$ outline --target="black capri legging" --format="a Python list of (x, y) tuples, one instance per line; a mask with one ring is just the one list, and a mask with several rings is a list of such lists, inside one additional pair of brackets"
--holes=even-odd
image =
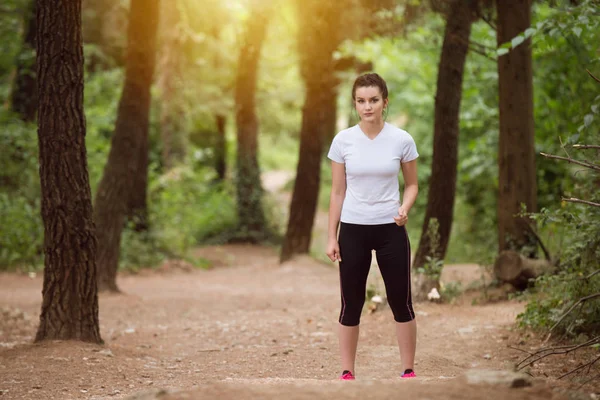
[(413, 320), (415, 316), (412, 305), (410, 267), (410, 245), (406, 229), (393, 223), (377, 225), (365, 225), (351, 224), (341, 222), (339, 237), (340, 255), (342, 260), (339, 265), (341, 293), (341, 309), (339, 321), (344, 326), (357, 326), (360, 322), (360, 318), (366, 295), (366, 285), (372, 257), (371, 251), (375, 249), (377, 260), (386, 289), (387, 299), (393, 313), (396, 322), (407, 322)]

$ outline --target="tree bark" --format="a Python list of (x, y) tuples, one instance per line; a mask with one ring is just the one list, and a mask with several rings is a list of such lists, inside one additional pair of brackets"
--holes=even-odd
[(63, 2), (59, 8), (53, 0), (39, 0), (37, 4), (37, 67), (39, 102), (39, 124), (38, 128), (40, 175), (42, 202), (41, 212), (44, 225), (44, 280), (42, 292), (43, 296), (39, 326), (35, 340), (68, 340), (72, 339), (98, 343), (102, 342), (99, 330), (98, 303), (96, 280), (96, 252), (97, 246), (93, 218), (85, 141), (86, 125), (83, 107), (84, 81), (84, 63), (81, 28), (81, 5), (79, 1)]
[(306, 99), (303, 109), (302, 123), (300, 135), (300, 152), (287, 229), (280, 257), (281, 263), (290, 260), (294, 254), (305, 254), (309, 253), (320, 185), (320, 176), (323, 145), (326, 139), (333, 136), (335, 129), (336, 99), (337, 80), (335, 74), (336, 65), (333, 54), (341, 42), (340, 17), (343, 8), (341, 2), (323, 2), (316, 0), (298, 2), (298, 12), (300, 17), (298, 37), (301, 59), (301, 74), (305, 83)]
[(95, 220), (98, 230), (98, 284), (100, 290), (118, 291), (116, 280), (119, 259), (121, 235), (131, 198), (129, 194), (132, 190), (142, 190), (134, 185), (140, 181), (135, 178), (136, 174), (147, 176), (147, 168), (139, 168), (140, 164), (148, 162), (139, 159), (147, 156), (147, 141), (151, 95), (150, 91), (155, 65), (156, 41), (156, 32), (158, 21), (158, 0), (132, 0), (128, 33), (128, 53), (124, 86), (119, 105), (117, 119), (107, 163), (96, 195), (95, 210)]
[(262, 45), (265, 37), (268, 18), (267, 6), (260, 6), (257, 0), (247, 22), (246, 40), (240, 51), (235, 93), (237, 136), (237, 166), (236, 177), (238, 224), (239, 230), (234, 240), (256, 242), (264, 238), (266, 231), (264, 211), (262, 207), (263, 192), (258, 161), (258, 134), (259, 126), (255, 108), (255, 101), (258, 67)]
[(35, 121), (38, 106), (37, 101), (37, 87), (35, 67), (35, 60), (36, 38), (37, 31), (36, 22), (36, 4), (37, 0), (32, 0), (29, 7), (24, 17), (24, 39), (22, 47), (16, 61), (16, 72), (11, 95), (11, 107), (14, 112), (18, 114), (23, 121), (27, 122), (31, 122)]
[[(529, 39), (505, 55), (498, 57), (499, 91), (499, 120), (500, 128), (498, 162), (499, 168), (498, 219), (499, 250), (513, 249), (518, 251), (525, 250), (529, 256), (534, 256), (536, 251), (535, 238), (529, 234), (527, 225), (533, 222), (525, 218), (516, 216), (521, 210), (521, 204), (525, 204), (527, 212), (535, 212), (537, 208), (537, 189), (535, 167), (532, 66), (531, 40)], [(531, 0), (496, 0), (498, 18), (497, 41), (499, 45), (509, 41), (531, 26)]]
[[(446, 17), (446, 25), (438, 73), (436, 98), (435, 96), (434, 137), (432, 164), (432, 171), (430, 179), (427, 206), (420, 242), (414, 261), (414, 268), (421, 268), (426, 262), (426, 256), (430, 256), (444, 260), (451, 232), (456, 189), (460, 116), (460, 109), (464, 68), (468, 51), (471, 26), (474, 20), (471, 8), (468, 2), (460, 0), (452, 3)], [(428, 231), (431, 218), (437, 218), (439, 225), (439, 242), (435, 249), (432, 248)]]
[[(137, 160), (137, 165), (133, 174), (131, 189), (128, 194), (127, 218), (133, 222), (133, 229), (137, 232), (147, 231), (149, 228), (147, 199), (148, 185), (149, 146), (148, 130), (149, 120), (149, 114), (147, 117), (148, 121), (145, 128), (145, 131), (139, 139), (139, 152)], [(148, 109), (151, 107), (148, 104)]]

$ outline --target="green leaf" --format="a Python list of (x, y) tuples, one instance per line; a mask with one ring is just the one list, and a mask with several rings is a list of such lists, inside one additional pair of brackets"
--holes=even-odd
[(533, 28), (529, 28), (525, 30), (524, 34), (525, 38), (529, 38), (534, 35), (537, 31), (537, 29)]
[(496, 52), (498, 56), (501, 56), (506, 54), (509, 53), (509, 50), (505, 48), (498, 48)]
[(582, 28), (578, 27), (574, 27), (573, 29), (573, 33), (579, 38), (582, 32)]
[(525, 38), (522, 36), (520, 35), (512, 39), (511, 43), (513, 48), (517, 47), (519, 45), (524, 42)]
[(568, 138), (568, 143), (573, 144), (577, 143), (581, 135), (579, 133), (573, 135)]
[(588, 114), (584, 117), (584, 121), (585, 127), (589, 127), (589, 126), (593, 120), (594, 119), (594, 115), (592, 114)]

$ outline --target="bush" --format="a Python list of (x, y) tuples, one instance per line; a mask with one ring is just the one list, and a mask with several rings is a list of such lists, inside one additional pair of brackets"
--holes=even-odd
[[(600, 274), (586, 278), (600, 268), (600, 213), (598, 209), (585, 206), (573, 205), (564, 205), (564, 208), (556, 211), (543, 210), (538, 216), (538, 221), (542, 224), (558, 222), (567, 225), (571, 228), (566, 231), (562, 240), (568, 244), (561, 255), (560, 272), (552, 276), (542, 276), (536, 280), (535, 288), (525, 294), (525, 298), (530, 300), (524, 312), (518, 316), (519, 326), (540, 330), (549, 329), (580, 299), (591, 294), (600, 293)], [(576, 307), (556, 328), (557, 332), (574, 336), (583, 332), (600, 332), (600, 302), (596, 299), (584, 303)]]
[(39, 183), (37, 138), (34, 125), (24, 123), (5, 111), (0, 113), (0, 121), (3, 125), (0, 135), (0, 146), (3, 150), (0, 154), (0, 270), (18, 267), (37, 268), (42, 263), (43, 227), (40, 211), (40, 187)]
[(44, 231), (40, 213), (39, 199), (30, 200), (24, 197), (0, 192), (0, 270), (18, 267), (25, 267), (29, 269), (37, 269), (43, 262), (42, 248)]
[(237, 223), (237, 218), (233, 190), (228, 183), (213, 183), (214, 174), (207, 170), (195, 171), (185, 167), (178, 167), (161, 176), (151, 179), (149, 191), (150, 223), (155, 234), (154, 238), (159, 247), (179, 255), (185, 254), (192, 246), (215, 238), (224, 232), (233, 230)]

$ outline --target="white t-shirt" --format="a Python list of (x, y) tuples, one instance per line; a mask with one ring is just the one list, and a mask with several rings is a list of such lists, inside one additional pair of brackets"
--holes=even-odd
[(370, 225), (394, 223), (394, 216), (398, 216), (398, 208), (400, 204), (400, 198), (398, 177), (401, 163), (412, 161), (419, 156), (412, 136), (405, 131), (385, 123), (383, 130), (372, 140), (356, 125), (340, 132), (334, 137), (327, 157), (335, 162), (345, 164), (346, 180), (346, 193), (340, 218), (342, 222), (355, 224)]

